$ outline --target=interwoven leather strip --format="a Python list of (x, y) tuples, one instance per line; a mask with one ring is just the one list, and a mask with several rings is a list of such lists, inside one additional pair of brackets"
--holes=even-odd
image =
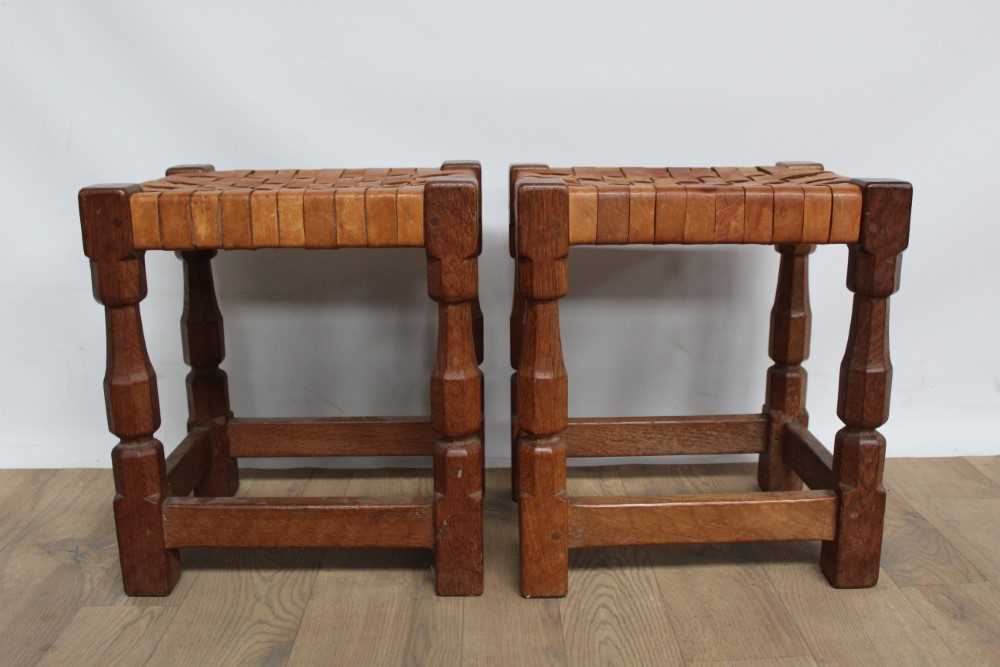
[(424, 184), (431, 179), (451, 177), (463, 172), (408, 168), (402, 169), (348, 169), (194, 172), (179, 173), (141, 184), (142, 190), (130, 198), (135, 249), (189, 250), (194, 249), (253, 249), (273, 247), (322, 248), (424, 246)]
[(704, 244), (852, 243), (859, 239), (862, 191), (847, 178), (828, 172), (818, 163), (780, 163), (775, 166), (753, 167), (672, 168), (613, 168), (591, 167), (559, 168), (527, 168), (517, 171), (516, 184), (532, 178), (556, 179), (566, 184), (569, 192), (569, 231), (571, 244), (687, 243)]

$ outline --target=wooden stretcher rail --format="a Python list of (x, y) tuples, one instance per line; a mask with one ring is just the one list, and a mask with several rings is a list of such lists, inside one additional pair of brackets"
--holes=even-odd
[(570, 499), (569, 520), (569, 544), (571, 548), (604, 546), (798, 540), (833, 540), (836, 529), (837, 496), (834, 492), (824, 491), (772, 492), (651, 497), (587, 497)]
[(653, 417), (572, 418), (562, 435), (567, 445), (567, 456), (574, 457), (653, 456), (658, 455), (759, 453), (765, 450), (767, 431), (767, 420), (764, 414)]
[(168, 488), (170, 496), (186, 496), (194, 490), (210, 467), (211, 459), (211, 435), (207, 428), (200, 427), (191, 430), (188, 434), (166, 459), (165, 465)]
[(430, 499), (312, 498), (190, 498), (169, 498), (163, 505), (164, 533), (167, 548), (197, 547), (373, 547), (420, 548), (433, 546), (433, 520)]
[(836, 481), (833, 471), (833, 456), (819, 440), (804, 426), (796, 422), (787, 422), (782, 432), (782, 454), (784, 461), (802, 480), (810, 489), (835, 489)]
[(397, 456), (430, 456), (436, 436), (429, 419), (408, 417), (357, 417), (351, 418), (255, 419), (234, 419), (229, 422), (228, 429), (231, 455), (237, 457)]

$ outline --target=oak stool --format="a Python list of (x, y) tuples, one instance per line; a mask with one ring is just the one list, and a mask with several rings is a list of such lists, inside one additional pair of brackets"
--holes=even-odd
[[(120, 439), (112, 452), (115, 486), (114, 510), (124, 588), (127, 595), (168, 595), (180, 575), (179, 549), (187, 547), (396, 547), (433, 549), (438, 595), (479, 595), (483, 589), (483, 489), (482, 318), (478, 301), (478, 256), (481, 250), (480, 165), (474, 162), (447, 162), (439, 169), (394, 169), (239, 171), (216, 172), (210, 164), (169, 168), (165, 178), (134, 185), (97, 185), (79, 191), (84, 250), (91, 263), (94, 295), (106, 312), (107, 368), (104, 384), (109, 428)], [(214, 291), (211, 260), (218, 250), (282, 248), (402, 247), (425, 247), (429, 296), (438, 303), (438, 343), (430, 387), (430, 418), (246, 419), (232, 416), (225, 372), (218, 367), (224, 358), (223, 323)], [(433, 456), (434, 498), (238, 498), (238, 457), (350, 456)], [(160, 424), (156, 377), (146, 350), (138, 305), (147, 293), (144, 256), (147, 250), (177, 251), (184, 267), (184, 308), (181, 320), (189, 411), (188, 434), (167, 458), (155, 434)]]
[[(511, 168), (511, 255), (516, 258), (516, 278), (511, 320), (513, 486), (520, 517), (521, 591), (526, 597), (566, 595), (568, 582), (568, 549), (581, 547), (778, 540), (822, 540), (821, 569), (831, 584), (839, 588), (870, 587), (878, 579), (885, 501), (882, 479), (886, 440), (876, 429), (887, 421), (891, 374), (888, 346), (888, 297), (898, 289), (901, 254), (908, 242), (912, 187), (895, 180), (851, 180), (829, 172), (817, 163), (787, 162), (771, 167), (725, 168), (549, 168), (543, 165), (517, 165)], [(780, 266), (771, 323), (765, 405), (760, 413), (737, 415), (622, 418), (568, 418), (568, 388), (560, 341), (558, 303), (568, 290), (568, 247), (598, 244), (772, 244), (780, 254)], [(590, 457), (758, 453), (758, 493), (654, 497), (567, 497), (566, 457)], [(836, 434), (833, 455), (807, 429), (805, 360), (808, 356), (811, 318), (808, 291), (808, 257), (816, 244), (848, 244), (847, 287), (855, 294), (847, 347), (840, 371), (838, 415), (846, 426)]]

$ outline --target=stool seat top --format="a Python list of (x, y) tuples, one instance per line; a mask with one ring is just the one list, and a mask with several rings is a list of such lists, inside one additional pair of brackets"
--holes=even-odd
[(142, 183), (130, 199), (134, 247), (139, 250), (250, 249), (277, 247), (324, 248), (351, 247), (399, 247), (424, 245), (424, 186), (428, 181), (476, 178), (472, 169), (436, 168), (235, 170), (215, 171), (208, 167), (179, 168), (170, 171), (166, 177)]
[(684, 168), (666, 167), (583, 167), (558, 168), (527, 166), (512, 168), (512, 186), (515, 191), (525, 183), (541, 181), (566, 185), (569, 199), (569, 244), (688, 243), (720, 244), (853, 243), (859, 239), (861, 214), (861, 188), (849, 179), (828, 171), (821, 164), (784, 162), (773, 166)]

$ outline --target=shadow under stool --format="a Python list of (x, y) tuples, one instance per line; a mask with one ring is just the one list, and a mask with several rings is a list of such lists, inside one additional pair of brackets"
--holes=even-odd
[[(115, 485), (114, 510), (124, 588), (127, 595), (168, 595), (182, 572), (179, 550), (188, 547), (376, 547), (433, 549), (438, 595), (479, 595), (483, 589), (483, 409), (482, 392), (483, 328), (478, 296), (478, 257), (481, 251), (480, 165), (475, 162), (447, 162), (437, 169), (218, 171), (208, 164), (169, 168), (165, 178), (134, 185), (99, 185), (80, 190), (79, 201), (85, 255), (90, 259), (94, 295), (106, 310), (107, 368), (104, 384), (109, 430), (120, 439), (112, 453)], [(429, 296), (438, 303), (438, 343), (430, 385), (430, 418), (242, 419), (230, 411), (227, 374), (218, 367), (224, 357), (223, 323), (214, 289), (211, 260), (217, 251), (287, 248), (331, 249), (344, 247), (425, 247)], [(432, 456), (433, 498), (237, 498), (239, 457), (333, 456)], [(184, 266), (183, 353), (187, 364), (188, 434), (167, 458), (155, 434), (161, 423), (156, 378), (146, 350), (138, 305), (147, 294), (144, 254), (156, 250), (176, 251)]]
[[(559, 597), (568, 593), (568, 549), (603, 546), (801, 540), (822, 540), (821, 569), (831, 584), (839, 588), (873, 587), (878, 579), (885, 505), (882, 480), (886, 441), (877, 429), (888, 419), (891, 372), (888, 344), (889, 297), (898, 289), (902, 252), (908, 245), (912, 187), (896, 180), (853, 180), (833, 174), (815, 162), (782, 162), (774, 166), (735, 168), (550, 168), (545, 165), (514, 165), (510, 171), (511, 256), (517, 260), (511, 321), (513, 494), (519, 505), (521, 593), (527, 597)], [(780, 266), (771, 322), (765, 403), (760, 413), (740, 415), (608, 418), (568, 418), (568, 379), (560, 341), (559, 300), (568, 293), (568, 247), (597, 244), (772, 244), (780, 254)], [(566, 489), (566, 457), (604, 457), (758, 453), (758, 493), (641, 497), (568, 497)], [(855, 294), (847, 347), (841, 366), (837, 414), (846, 426), (837, 433), (832, 454), (807, 429), (805, 359), (809, 356), (810, 318), (807, 258), (817, 244), (848, 244), (847, 288)]]

